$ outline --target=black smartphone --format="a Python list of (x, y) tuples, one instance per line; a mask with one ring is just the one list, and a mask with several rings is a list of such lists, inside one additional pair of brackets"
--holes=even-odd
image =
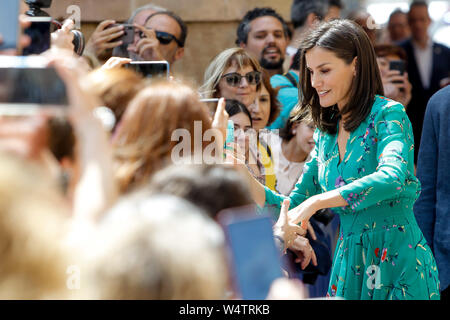
[(68, 106), (68, 99), (65, 84), (53, 67), (47, 67), (47, 60), (40, 56), (15, 57), (13, 56), (0, 56), (0, 114), (5, 115), (23, 115), (32, 114), (43, 108), (53, 111), (58, 114), (63, 114)]
[[(405, 62), (402, 60), (391, 60), (389, 63), (389, 69), (392, 70), (396, 70), (400, 71), (400, 75), (403, 75), (405, 71)], [(393, 81), (393, 83), (403, 83), (400, 81)]]
[(2, 37), (2, 41), (0, 44), (0, 50), (11, 49), (15, 49), (21, 54), (21, 50), (19, 40), (21, 33), (21, 29), (19, 25), (20, 0), (0, 0), (0, 33)]
[(125, 65), (126, 68), (129, 68), (139, 73), (147, 78), (156, 78), (169, 79), (170, 74), (169, 71), (169, 65), (167, 61), (133, 61)]
[(35, 54), (40, 54), (50, 49), (51, 41), (51, 35), (52, 17), (27, 17), (27, 20), (31, 22), (30, 26), (24, 30), (24, 33), (28, 35), (31, 39), (31, 44), (23, 49), (23, 55), (25, 56)]
[[(123, 24), (124, 30), (123, 28), (124, 33), (123, 35), (117, 38), (111, 40), (110, 42), (113, 42), (122, 41), (122, 45), (124, 46), (128, 46), (130, 44), (134, 43), (134, 26), (130, 24)], [(120, 26), (121, 24), (112, 24), (107, 27), (108, 28)]]
[(267, 215), (257, 215), (255, 206), (249, 206), (240, 208), (226, 209), (219, 213), (218, 220), (224, 229), (226, 236), (233, 281), (234, 286), (239, 298), (247, 300), (262, 300), (266, 298), (269, 292), (271, 285), (275, 279), (283, 277), (281, 265), (280, 254), (275, 245), (272, 227), (272, 219)]

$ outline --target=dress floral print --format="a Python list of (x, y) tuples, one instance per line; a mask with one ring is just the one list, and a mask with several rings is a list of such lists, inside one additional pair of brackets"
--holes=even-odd
[[(349, 205), (331, 209), (339, 215), (341, 223), (340, 234), (334, 256), (330, 283), (327, 296), (335, 296), (347, 299), (440, 299), (438, 272), (432, 252), (418, 226), (413, 213), (413, 205), (420, 193), (420, 183), (414, 175), (414, 150), (412, 128), (403, 106), (396, 102), (381, 96), (376, 96), (371, 112), (356, 130), (350, 133), (343, 159), (340, 163), (337, 134), (329, 134), (316, 130), (314, 137), (316, 145), (311, 157), (311, 161), (305, 164), (303, 175), (290, 195), (291, 208), (298, 205), (312, 195), (337, 189)], [(280, 207), (283, 197), (266, 188), (266, 205)]]

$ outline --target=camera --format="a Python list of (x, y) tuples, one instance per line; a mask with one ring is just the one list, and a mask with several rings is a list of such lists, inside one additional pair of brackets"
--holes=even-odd
[[(25, 14), (31, 17), (49, 17), (48, 13), (42, 10), (42, 8), (50, 8), (53, 0), (23, 0), (29, 6), (29, 10)], [(84, 50), (85, 46), (85, 39), (83, 34), (78, 30), (72, 30), (74, 37), (73, 41), (75, 53), (81, 56)], [(55, 25), (57, 30), (61, 27), (61, 23), (55, 20), (52, 21), (54, 27)]]

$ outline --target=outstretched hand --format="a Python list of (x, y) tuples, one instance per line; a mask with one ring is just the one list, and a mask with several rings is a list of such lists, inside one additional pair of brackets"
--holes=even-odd
[(290, 204), (290, 199), (285, 199), (282, 205), (280, 215), (278, 220), (274, 226), (274, 235), (281, 237), (284, 241), (284, 247), (283, 252), (285, 253), (287, 249), (293, 244), (295, 240), (299, 235), (302, 236), (306, 235), (306, 231), (296, 224), (291, 221), (288, 216), (288, 212)]

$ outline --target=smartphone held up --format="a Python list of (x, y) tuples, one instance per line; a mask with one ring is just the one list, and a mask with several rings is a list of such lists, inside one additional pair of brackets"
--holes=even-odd
[(0, 115), (29, 115), (44, 109), (51, 113), (64, 114), (68, 106), (68, 99), (65, 84), (54, 68), (47, 66), (48, 60), (40, 56), (17, 57), (13, 56), (0, 56)]

